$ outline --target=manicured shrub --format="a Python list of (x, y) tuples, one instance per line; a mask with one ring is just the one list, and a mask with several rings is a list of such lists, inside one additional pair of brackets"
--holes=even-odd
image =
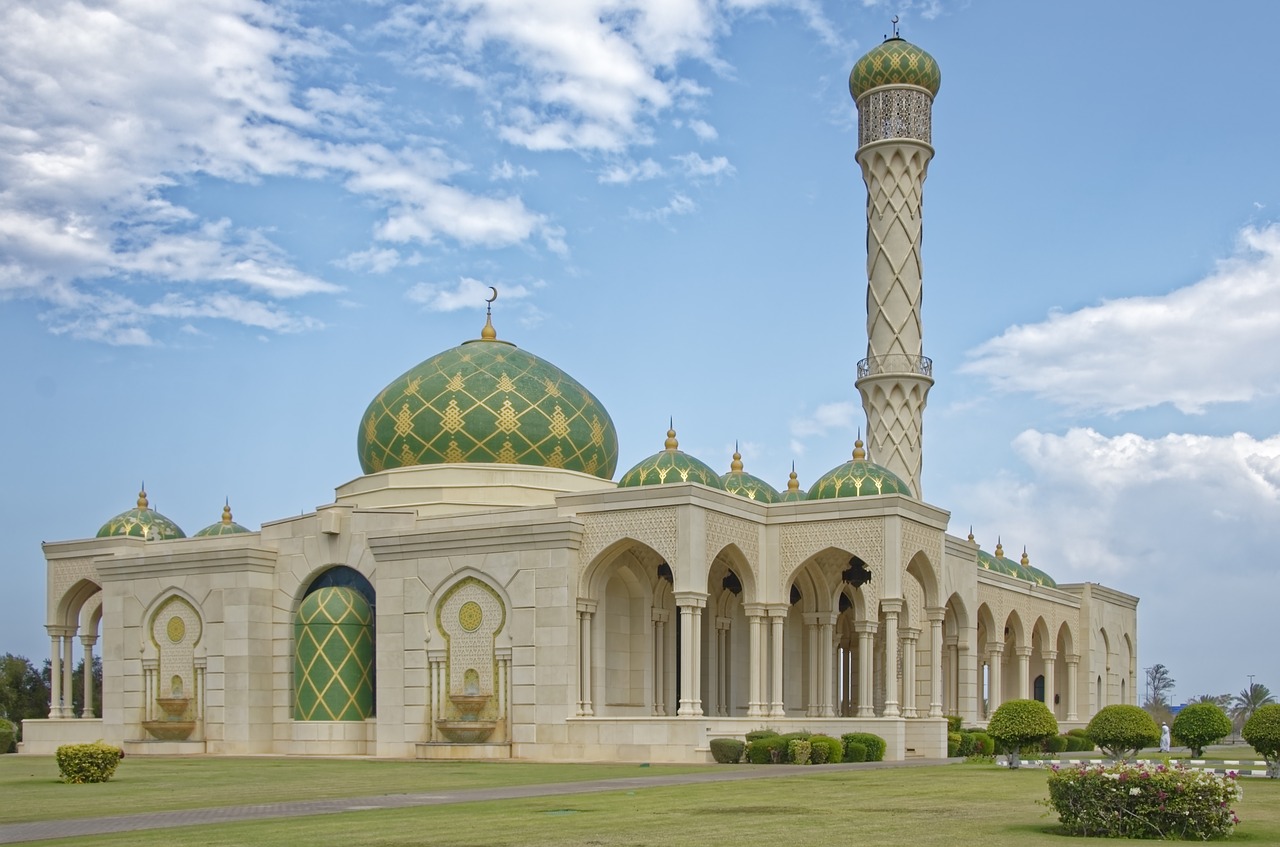
[(812, 744), (806, 739), (799, 738), (789, 740), (787, 748), (787, 759), (790, 763), (800, 765), (806, 765), (811, 763)]
[(1089, 738), (1106, 756), (1122, 761), (1126, 761), (1145, 747), (1155, 746), (1159, 743), (1160, 731), (1152, 717), (1136, 705), (1115, 704), (1103, 708), (1093, 717), (1086, 730)]
[(1242, 729), (1242, 737), (1266, 760), (1268, 767), (1268, 776), (1274, 779), (1280, 778), (1280, 704), (1267, 704), (1257, 708)]
[(849, 733), (841, 735), (841, 740), (845, 748), (844, 761), (856, 761), (849, 757), (848, 752), (850, 741), (858, 742), (865, 747), (865, 761), (874, 762), (883, 761), (887, 746), (885, 740), (879, 736), (871, 733)]
[(64, 745), (57, 748), (55, 756), (63, 782), (75, 784), (105, 782), (110, 780), (124, 754), (120, 748), (100, 742), (89, 744)]
[(773, 764), (772, 751), (769, 741), (778, 737), (775, 735), (747, 742), (744, 751), (745, 760), (752, 764)]
[(745, 739), (748, 743), (754, 741), (769, 737), (779, 735), (774, 729), (760, 729), (751, 731), (745, 734)]
[(973, 752), (968, 755), (983, 757), (993, 757), (995, 753), (995, 741), (990, 735), (984, 732), (972, 732), (970, 735), (973, 745)]
[(1095, 748), (1094, 744), (1087, 736), (1083, 735), (1083, 729), (1079, 730), (1073, 730), (1065, 736), (1067, 743), (1066, 752), (1093, 752)]
[(1067, 736), (1063, 735), (1054, 735), (1045, 739), (1043, 743), (1043, 751), (1050, 754), (1058, 754), (1066, 751), (1069, 743)]
[(0, 718), (0, 754), (14, 752), (15, 748), (15, 740), (17, 733), (17, 727), (14, 723), (3, 718)]
[(742, 740), (735, 738), (712, 738), (709, 743), (710, 749), (715, 762), (725, 764), (737, 763), (741, 761), (746, 744)]
[(1192, 756), (1199, 757), (1203, 755), (1203, 747), (1221, 739), (1232, 732), (1232, 721), (1219, 706), (1213, 703), (1202, 702), (1183, 707), (1174, 719), (1171, 728), (1172, 737), (1178, 744), (1190, 747)]
[(960, 732), (949, 732), (947, 743), (947, 756), (950, 758), (962, 755), (960, 751), (962, 742), (964, 738)]
[(948, 732), (961, 732), (963, 725), (963, 717), (956, 715), (950, 715), (945, 718), (948, 724)]
[(844, 756), (843, 760), (847, 762), (863, 762), (867, 760), (867, 748), (863, 743), (856, 741), (851, 741), (844, 744)]
[(1056, 736), (1058, 731), (1057, 721), (1044, 703), (1037, 700), (1019, 699), (1006, 702), (997, 708), (988, 724), (987, 733), (1002, 750), (1009, 753), (1009, 767), (1014, 770), (1020, 766), (1019, 754), (1023, 745), (1034, 745), (1038, 748), (1042, 741), (1051, 736)]
[(843, 745), (839, 740), (827, 735), (815, 734), (809, 740), (812, 748), (811, 759), (812, 764), (833, 764), (843, 762)]
[(1139, 838), (1204, 840), (1229, 836), (1238, 820), (1231, 804), (1240, 801), (1241, 791), (1233, 775), (1221, 776), (1211, 773), (1161, 765), (1150, 768), (1121, 764), (1112, 766), (1086, 765), (1064, 768), (1055, 766), (1048, 779), (1050, 796), (1048, 805), (1057, 812), (1064, 827), (1070, 835)]
[(1087, 738), (1087, 729), (1078, 727), (1068, 730), (1066, 734), (1070, 736), (1075, 736)]

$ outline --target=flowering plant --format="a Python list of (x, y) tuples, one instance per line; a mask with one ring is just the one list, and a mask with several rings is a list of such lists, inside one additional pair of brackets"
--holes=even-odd
[(1114, 837), (1205, 840), (1230, 835), (1238, 819), (1231, 805), (1242, 798), (1242, 790), (1233, 771), (1223, 775), (1161, 764), (1152, 766), (1122, 764), (1108, 766), (1082, 764), (1075, 767), (1054, 767), (1048, 779), (1050, 798), (1046, 803), (1057, 812), (1064, 826), (1071, 835)]

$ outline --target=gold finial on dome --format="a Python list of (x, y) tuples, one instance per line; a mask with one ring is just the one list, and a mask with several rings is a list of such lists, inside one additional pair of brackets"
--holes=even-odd
[(674, 451), (678, 450), (678, 441), (676, 437), (676, 432), (673, 425), (673, 419), (671, 419), (667, 433), (667, 437), (664, 445), (666, 450), (670, 451)]
[(145, 489), (145, 482), (143, 482), (141, 486), (136, 505), (138, 509), (147, 509), (150, 507)]
[(497, 299), (498, 295), (496, 287), (490, 286), (491, 296), (485, 299), (487, 304), (486, 309), (486, 322), (481, 333), (481, 339), (487, 341), (492, 341), (497, 339), (496, 331), (492, 324), (491, 315), (492, 303)]
[(997, 543), (995, 550), (995, 556), (998, 558), (1004, 558), (1004, 553), (1001, 541), (999, 537)]
[(229, 504), (229, 499), (228, 497), (224, 505), (221, 522), (225, 525), (229, 525), (233, 523), (232, 513)]
[(859, 437), (855, 442), (855, 447), (852, 456), (853, 460), (866, 460), (866, 453), (864, 449), (864, 443)]
[(795, 470), (794, 460), (787, 485), (788, 492), (794, 492), (799, 490), (798, 476)]
[(1029, 566), (1029, 559), (1025, 545), (1024, 546), (1020, 563), (1024, 566)]
[(975, 537), (973, 533), (973, 529), (971, 525), (969, 529), (968, 540), (971, 543), (975, 541)]
[(741, 455), (739, 451), (739, 446), (737, 441), (735, 441), (735, 447), (731, 463), (731, 473), (738, 473), (742, 472), (744, 467)]

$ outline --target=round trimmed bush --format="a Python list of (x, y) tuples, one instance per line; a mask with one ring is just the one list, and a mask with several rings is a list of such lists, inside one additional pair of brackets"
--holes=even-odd
[(809, 740), (812, 748), (811, 759), (812, 764), (840, 763), (843, 759), (843, 746), (839, 740), (827, 735), (815, 734)]
[(1193, 756), (1198, 757), (1202, 756), (1204, 746), (1219, 740), (1232, 732), (1232, 723), (1221, 707), (1213, 703), (1203, 702), (1185, 706), (1175, 717), (1171, 727), (1171, 733), (1174, 741), (1181, 745), (1189, 747)]
[(844, 758), (845, 761), (854, 761), (848, 757), (848, 748), (851, 741), (861, 743), (865, 748), (865, 757), (864, 761), (873, 762), (883, 761), (887, 746), (885, 740), (879, 736), (871, 733), (849, 733), (841, 735), (841, 740), (845, 747), (846, 754)]
[(844, 744), (844, 761), (849, 762), (865, 762), (867, 759), (867, 749), (865, 745), (856, 741), (852, 741)]
[(1280, 778), (1280, 704), (1267, 704), (1257, 708), (1242, 729), (1242, 736), (1268, 763), (1268, 776), (1274, 779)]
[(63, 782), (74, 784), (106, 782), (110, 780), (124, 754), (121, 748), (100, 741), (90, 744), (80, 744), (62, 745), (55, 750), (55, 757)]
[(973, 747), (973, 752), (969, 755), (985, 757), (990, 757), (994, 756), (995, 750), (995, 741), (989, 734), (979, 731), (975, 731), (970, 734), (972, 739)]
[(1006, 702), (997, 708), (988, 724), (987, 733), (997, 745), (1009, 754), (1009, 768), (1016, 769), (1020, 766), (1019, 752), (1024, 745), (1039, 745), (1047, 738), (1058, 735), (1057, 721), (1044, 703), (1038, 700), (1018, 699)]
[(750, 742), (778, 735), (776, 731), (772, 729), (760, 729), (747, 732), (745, 735), (745, 741)]
[(709, 743), (710, 749), (715, 762), (725, 764), (738, 763), (742, 758), (745, 747), (744, 741), (736, 738), (712, 738)]
[(1088, 737), (1108, 757), (1125, 762), (1144, 748), (1158, 745), (1160, 738), (1160, 730), (1151, 716), (1137, 705), (1115, 704), (1103, 708), (1091, 720), (1086, 730)]
[(1066, 751), (1069, 742), (1067, 736), (1063, 735), (1056, 735), (1045, 739), (1043, 746), (1044, 752), (1052, 754), (1058, 754)]

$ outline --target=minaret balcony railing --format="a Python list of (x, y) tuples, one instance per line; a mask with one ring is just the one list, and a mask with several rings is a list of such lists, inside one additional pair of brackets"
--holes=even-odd
[(932, 361), (930, 357), (899, 354), (890, 354), (866, 358), (858, 362), (857, 371), (859, 379), (881, 374), (905, 374), (920, 375), (932, 378)]
[(873, 90), (864, 95), (857, 103), (859, 120), (859, 146), (890, 139), (909, 139), (931, 144), (932, 97), (926, 90), (913, 87), (887, 87)]

